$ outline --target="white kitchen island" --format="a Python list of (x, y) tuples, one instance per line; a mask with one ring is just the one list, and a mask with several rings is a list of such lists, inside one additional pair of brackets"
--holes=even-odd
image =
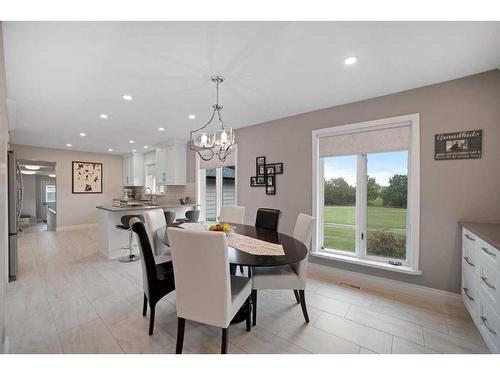
[[(121, 224), (121, 217), (127, 215), (142, 214), (144, 211), (161, 208), (165, 211), (174, 211), (176, 219), (185, 217), (185, 212), (200, 206), (197, 204), (187, 204), (183, 205), (174, 203), (161, 203), (157, 205), (150, 205), (126, 207), (121, 207), (109, 205), (99, 206), (95, 207), (99, 210), (99, 221), (100, 241), (101, 245), (99, 250), (107, 259), (113, 259), (128, 255), (129, 251), (122, 248), (128, 246), (129, 237), (127, 231), (116, 228), (116, 224)], [(134, 252), (139, 255), (139, 251), (134, 237)]]

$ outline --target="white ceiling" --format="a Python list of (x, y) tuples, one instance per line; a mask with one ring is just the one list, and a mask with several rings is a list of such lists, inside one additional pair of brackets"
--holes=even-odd
[[(57, 22), (3, 22), (8, 96), (11, 116), (15, 119), (13, 134), (14, 143), (63, 148), (70, 142), (76, 150), (104, 152), (111, 148), (117, 153), (129, 153), (133, 147), (142, 152), (144, 145), (153, 145), (172, 138), (188, 139), (188, 132), (207, 121), (214, 99), (214, 87), (209, 78), (217, 72), (226, 77), (220, 94), (224, 121), (236, 128), (296, 114), (387, 94), (486, 71), (500, 66), (500, 22), (383, 22)], [(358, 56), (358, 64), (345, 66), (343, 60), (350, 55)], [(123, 93), (133, 95), (133, 101), (125, 102), (122, 98)], [(187, 118), (192, 112), (198, 116), (194, 121)], [(101, 113), (109, 114), (107, 120), (99, 119)], [(167, 131), (159, 133), (157, 127), (164, 127)], [(88, 135), (84, 138), (78, 136), (82, 131)], [(137, 142), (132, 146), (127, 141), (131, 139)]]

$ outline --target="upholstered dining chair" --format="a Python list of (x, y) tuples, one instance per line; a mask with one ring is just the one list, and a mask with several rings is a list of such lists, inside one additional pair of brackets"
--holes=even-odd
[[(308, 258), (307, 257), (301, 261), (292, 265), (272, 267), (252, 267), (252, 292), (253, 314), (253, 325), (256, 325), (257, 303), (257, 291), (267, 289), (289, 289), (294, 291), (296, 300), (301, 306), (305, 321), (308, 323), (309, 319), (306, 306), (305, 293)], [(304, 244), (309, 252), (312, 235), (314, 228), (315, 219), (307, 214), (300, 213), (297, 218), (293, 233), (293, 237)]]
[(143, 316), (146, 316), (148, 302), (150, 307), (150, 316), (149, 335), (153, 334), (154, 327), (155, 311), (156, 304), (166, 295), (175, 290), (172, 262), (167, 262), (156, 264), (153, 253), (145, 226), (138, 218), (132, 218), (129, 223), (132, 230), (137, 236), (139, 247), (141, 254), (141, 264), (144, 296), (143, 309)]
[(246, 306), (246, 328), (249, 332), (251, 328), (250, 310), (251, 279), (243, 277), (230, 275), (226, 235), (222, 232), (200, 231), (176, 228), (167, 228), (167, 234), (171, 248), (176, 289), (176, 300), (178, 323), (176, 354), (182, 353), (185, 323), (186, 319), (222, 328), (222, 335), (221, 354), (227, 353), (228, 339), (228, 328), (232, 319), (242, 306)]
[(278, 226), (280, 214), (280, 210), (276, 209), (268, 208), (258, 208), (256, 216), (255, 227), (268, 229), (274, 231), (278, 231)]
[(171, 253), (169, 247), (157, 239), (156, 231), (161, 227), (167, 225), (165, 215), (163, 209), (144, 210), (144, 221), (146, 229), (151, 245), (154, 255), (167, 254)]
[(219, 222), (230, 223), (241, 224), (245, 223), (244, 222), (245, 207), (241, 206), (236, 206), (222, 205), (220, 211)]

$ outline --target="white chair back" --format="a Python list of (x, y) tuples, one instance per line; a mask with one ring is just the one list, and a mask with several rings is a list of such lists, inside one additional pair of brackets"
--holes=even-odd
[(229, 269), (228, 252), (225, 233), (221, 232), (200, 231), (175, 228), (167, 228), (167, 234), (170, 245), (173, 263), (176, 294), (177, 316), (186, 319), (224, 328), (228, 327), (231, 317), (231, 287)]
[[(294, 228), (293, 237), (304, 244), (309, 252), (315, 221), (314, 217), (301, 213), (297, 217), (296, 223)], [(296, 270), (300, 278), (306, 278), (307, 272), (308, 256), (296, 265)]]
[(219, 222), (226, 222), (230, 223), (243, 224), (244, 222), (245, 207), (241, 206), (229, 206), (225, 205), (227, 206), (221, 206), (220, 214), (219, 218)]
[(166, 225), (165, 215), (163, 209), (156, 209), (152, 210), (146, 210), (143, 215), (146, 229), (151, 245), (153, 252), (153, 254), (157, 254), (156, 243), (156, 230), (161, 227)]

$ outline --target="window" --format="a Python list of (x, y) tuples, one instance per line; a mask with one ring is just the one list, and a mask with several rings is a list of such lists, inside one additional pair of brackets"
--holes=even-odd
[(232, 152), (227, 158), (225, 162), (221, 162), (215, 157), (209, 161), (204, 161), (197, 156), (197, 175), (198, 201), (201, 206), (200, 219), (205, 221), (217, 222), (220, 212), (221, 205), (233, 205), (237, 204), (237, 199), (236, 182), (237, 178), (236, 173), (237, 169), (236, 164), (236, 146), (234, 148)]
[(54, 185), (45, 185), (45, 202), (50, 203), (56, 202), (56, 186)]
[(418, 115), (401, 116), (401, 117), (343, 126), (313, 131), (313, 155), (314, 159), (313, 196), (313, 209), (317, 220), (314, 253), (351, 262), (395, 269), (399, 267), (401, 272), (418, 273), (419, 196), (418, 188), (419, 184)]

